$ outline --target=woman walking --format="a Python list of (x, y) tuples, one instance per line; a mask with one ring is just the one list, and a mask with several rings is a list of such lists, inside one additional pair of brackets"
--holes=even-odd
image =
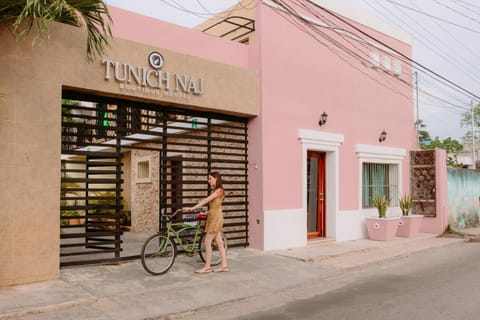
[[(204, 274), (212, 272), (225, 272), (229, 271), (226, 259), (226, 254), (221, 234), (221, 230), (223, 226), (223, 216), (221, 204), (225, 197), (224, 187), (223, 189), (221, 175), (217, 172), (211, 172), (208, 177), (208, 183), (213, 191), (209, 196), (201, 200), (194, 207), (183, 208), (183, 212), (189, 212), (205, 205), (209, 203), (209, 209), (205, 229), (206, 235), (205, 239), (206, 257), (204, 267), (195, 271), (195, 273)], [(215, 240), (221, 257), (221, 268), (213, 270), (211, 269), (212, 247), (212, 241)]]

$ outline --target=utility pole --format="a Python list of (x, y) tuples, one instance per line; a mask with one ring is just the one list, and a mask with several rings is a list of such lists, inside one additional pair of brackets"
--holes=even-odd
[(473, 165), (473, 169), (476, 169), (476, 160), (475, 141), (475, 117), (474, 104), (472, 100), (471, 105), (471, 116), (472, 134), (472, 153)]
[(418, 93), (418, 74), (416, 70), (414, 73), (415, 79), (416, 97), (416, 123), (415, 121), (416, 132), (417, 144), (419, 149), (421, 148), (420, 144), (419, 131), (419, 118)]

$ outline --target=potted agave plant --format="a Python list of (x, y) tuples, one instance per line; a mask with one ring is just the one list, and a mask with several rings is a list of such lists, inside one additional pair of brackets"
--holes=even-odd
[(387, 217), (386, 213), (389, 205), (389, 201), (385, 195), (381, 196), (377, 193), (371, 200), (372, 203), (376, 208), (378, 212), (378, 216), (374, 216), (366, 217), (366, 224), (369, 237), (372, 240), (386, 241), (391, 240), (395, 238), (399, 222), (400, 217)]
[(411, 214), (411, 210), (413, 206), (413, 196), (405, 194), (399, 198), (399, 202), (400, 208), (402, 212), (402, 216), (399, 222), (399, 226), (397, 232), (397, 236), (402, 237), (413, 237), (417, 234), (420, 229), (424, 216), (416, 214)]

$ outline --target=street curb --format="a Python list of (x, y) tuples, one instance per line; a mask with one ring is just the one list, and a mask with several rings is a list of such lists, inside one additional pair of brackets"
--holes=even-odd
[(416, 245), (407, 246), (403, 243), (379, 248), (371, 248), (350, 252), (332, 257), (314, 259), (313, 262), (318, 264), (332, 266), (344, 269), (350, 269), (368, 265), (391, 259), (400, 257), (438, 247), (442, 247), (464, 242), (464, 239), (458, 238), (430, 238), (417, 240), (413, 243)]
[(39, 314), (46, 313), (79, 306), (96, 303), (100, 299), (96, 298), (87, 298), (89, 299), (84, 299), (72, 301), (69, 301), (52, 305), (40, 307), (33, 307), (29, 309), (20, 311), (14, 311), (6, 313), (0, 313), (0, 320), (4, 320), (15, 319), (17, 318), (35, 314)]

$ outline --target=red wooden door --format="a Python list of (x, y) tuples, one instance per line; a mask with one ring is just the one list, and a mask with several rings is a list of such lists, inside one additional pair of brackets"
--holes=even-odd
[(325, 205), (326, 201), (325, 179), (326, 181), (325, 158), (325, 153), (316, 151), (308, 151), (307, 156), (307, 226), (308, 238), (325, 237), (326, 235), (326, 221), (325, 217), (326, 207)]

